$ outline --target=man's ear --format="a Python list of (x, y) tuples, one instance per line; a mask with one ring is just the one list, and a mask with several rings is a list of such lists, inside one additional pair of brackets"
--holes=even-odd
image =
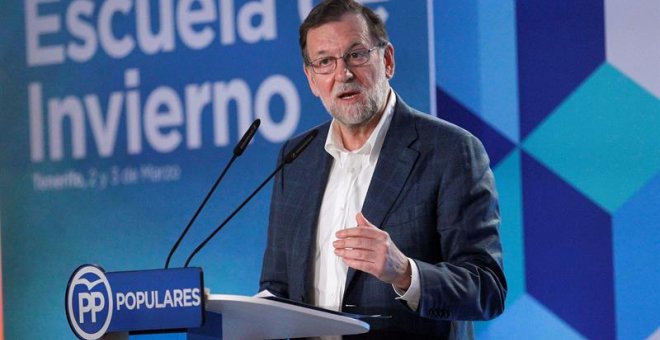
[(303, 63), (303, 68), (308, 81), (309, 86), (311, 91), (314, 95), (314, 96), (319, 97), (319, 93), (314, 76), (313, 72), (310, 70), (311, 69), (304, 64)]
[(385, 72), (387, 79), (391, 79), (394, 76), (395, 66), (394, 48), (392, 44), (388, 43), (384, 50), (384, 54)]

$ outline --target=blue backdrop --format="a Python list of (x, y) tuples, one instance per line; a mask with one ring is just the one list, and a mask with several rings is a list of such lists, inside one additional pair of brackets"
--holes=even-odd
[[(71, 338), (62, 303), (69, 274), (81, 263), (97, 263), (109, 271), (161, 268), (170, 248), (230, 156), (234, 144), (253, 119), (262, 118), (262, 126), (254, 142), (233, 167), (173, 259), (173, 266), (180, 266), (198, 242), (230, 213), (273, 169), (280, 144), (288, 138), (328, 119), (321, 103), (309, 92), (297, 44), (297, 27), (316, 1), (232, 0), (88, 1), (28, 0), (4, 4), (0, 12), (0, 210), (5, 335), (7, 339)], [(414, 107), (464, 126), (482, 139), (491, 157), (501, 197), (505, 267), (510, 286), (505, 315), (477, 327), (479, 338), (565, 338), (632, 339), (659, 335), (660, 273), (656, 270), (660, 252), (660, 78), (659, 5), (651, 0), (624, 5), (614, 0), (556, 1), (364, 0), (385, 19), (395, 48), (397, 70), (392, 86)], [(265, 242), (270, 192), (268, 185), (191, 263), (204, 268), (206, 286), (216, 293), (255, 294)]]

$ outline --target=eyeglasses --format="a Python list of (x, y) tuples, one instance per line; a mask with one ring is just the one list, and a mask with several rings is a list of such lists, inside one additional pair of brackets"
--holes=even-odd
[(340, 57), (326, 56), (307, 62), (307, 65), (311, 67), (314, 73), (319, 74), (329, 74), (335, 71), (338, 59), (343, 59), (346, 65), (352, 67), (366, 64), (370, 59), (370, 53), (378, 48), (386, 46), (386, 43), (381, 43), (369, 49), (364, 48), (349, 51)]

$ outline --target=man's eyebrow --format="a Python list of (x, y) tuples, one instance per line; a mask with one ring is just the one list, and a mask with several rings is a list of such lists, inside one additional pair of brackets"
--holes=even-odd
[(325, 50), (320, 50), (316, 52), (316, 57), (318, 57), (323, 56), (327, 54), (327, 51)]
[(354, 49), (356, 48), (354, 47), (362, 46), (360, 47), (365, 48), (365, 44), (364, 43), (360, 41), (361, 42), (356, 42), (351, 45), (347, 50), (346, 48), (346, 51), (350, 51)]
[[(364, 42), (358, 41), (360, 42), (355, 42), (348, 48), (342, 53), (342, 55), (354, 49), (359, 46), (362, 48), (366, 48)], [(310, 56), (311, 59), (314, 60), (319, 58), (328, 56), (329, 55), (328, 51), (324, 50), (320, 50), (316, 52), (314, 57)]]

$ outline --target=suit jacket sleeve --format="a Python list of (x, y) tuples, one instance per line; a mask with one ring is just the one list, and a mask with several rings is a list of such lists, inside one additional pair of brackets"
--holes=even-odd
[(442, 154), (449, 158), (447, 162), (443, 162), (437, 195), (436, 212), (436, 231), (439, 236), (441, 257), (435, 264), (417, 260), (420, 274), (421, 288), (421, 296), (418, 311), (421, 316), (438, 319), (467, 320), (491, 319), (503, 312), (506, 292), (506, 283), (502, 268), (502, 255), (498, 229), (500, 223), (497, 194), (495, 188), (494, 177), (489, 165), (489, 160), (481, 142), (469, 133), (456, 134), (457, 137)]

